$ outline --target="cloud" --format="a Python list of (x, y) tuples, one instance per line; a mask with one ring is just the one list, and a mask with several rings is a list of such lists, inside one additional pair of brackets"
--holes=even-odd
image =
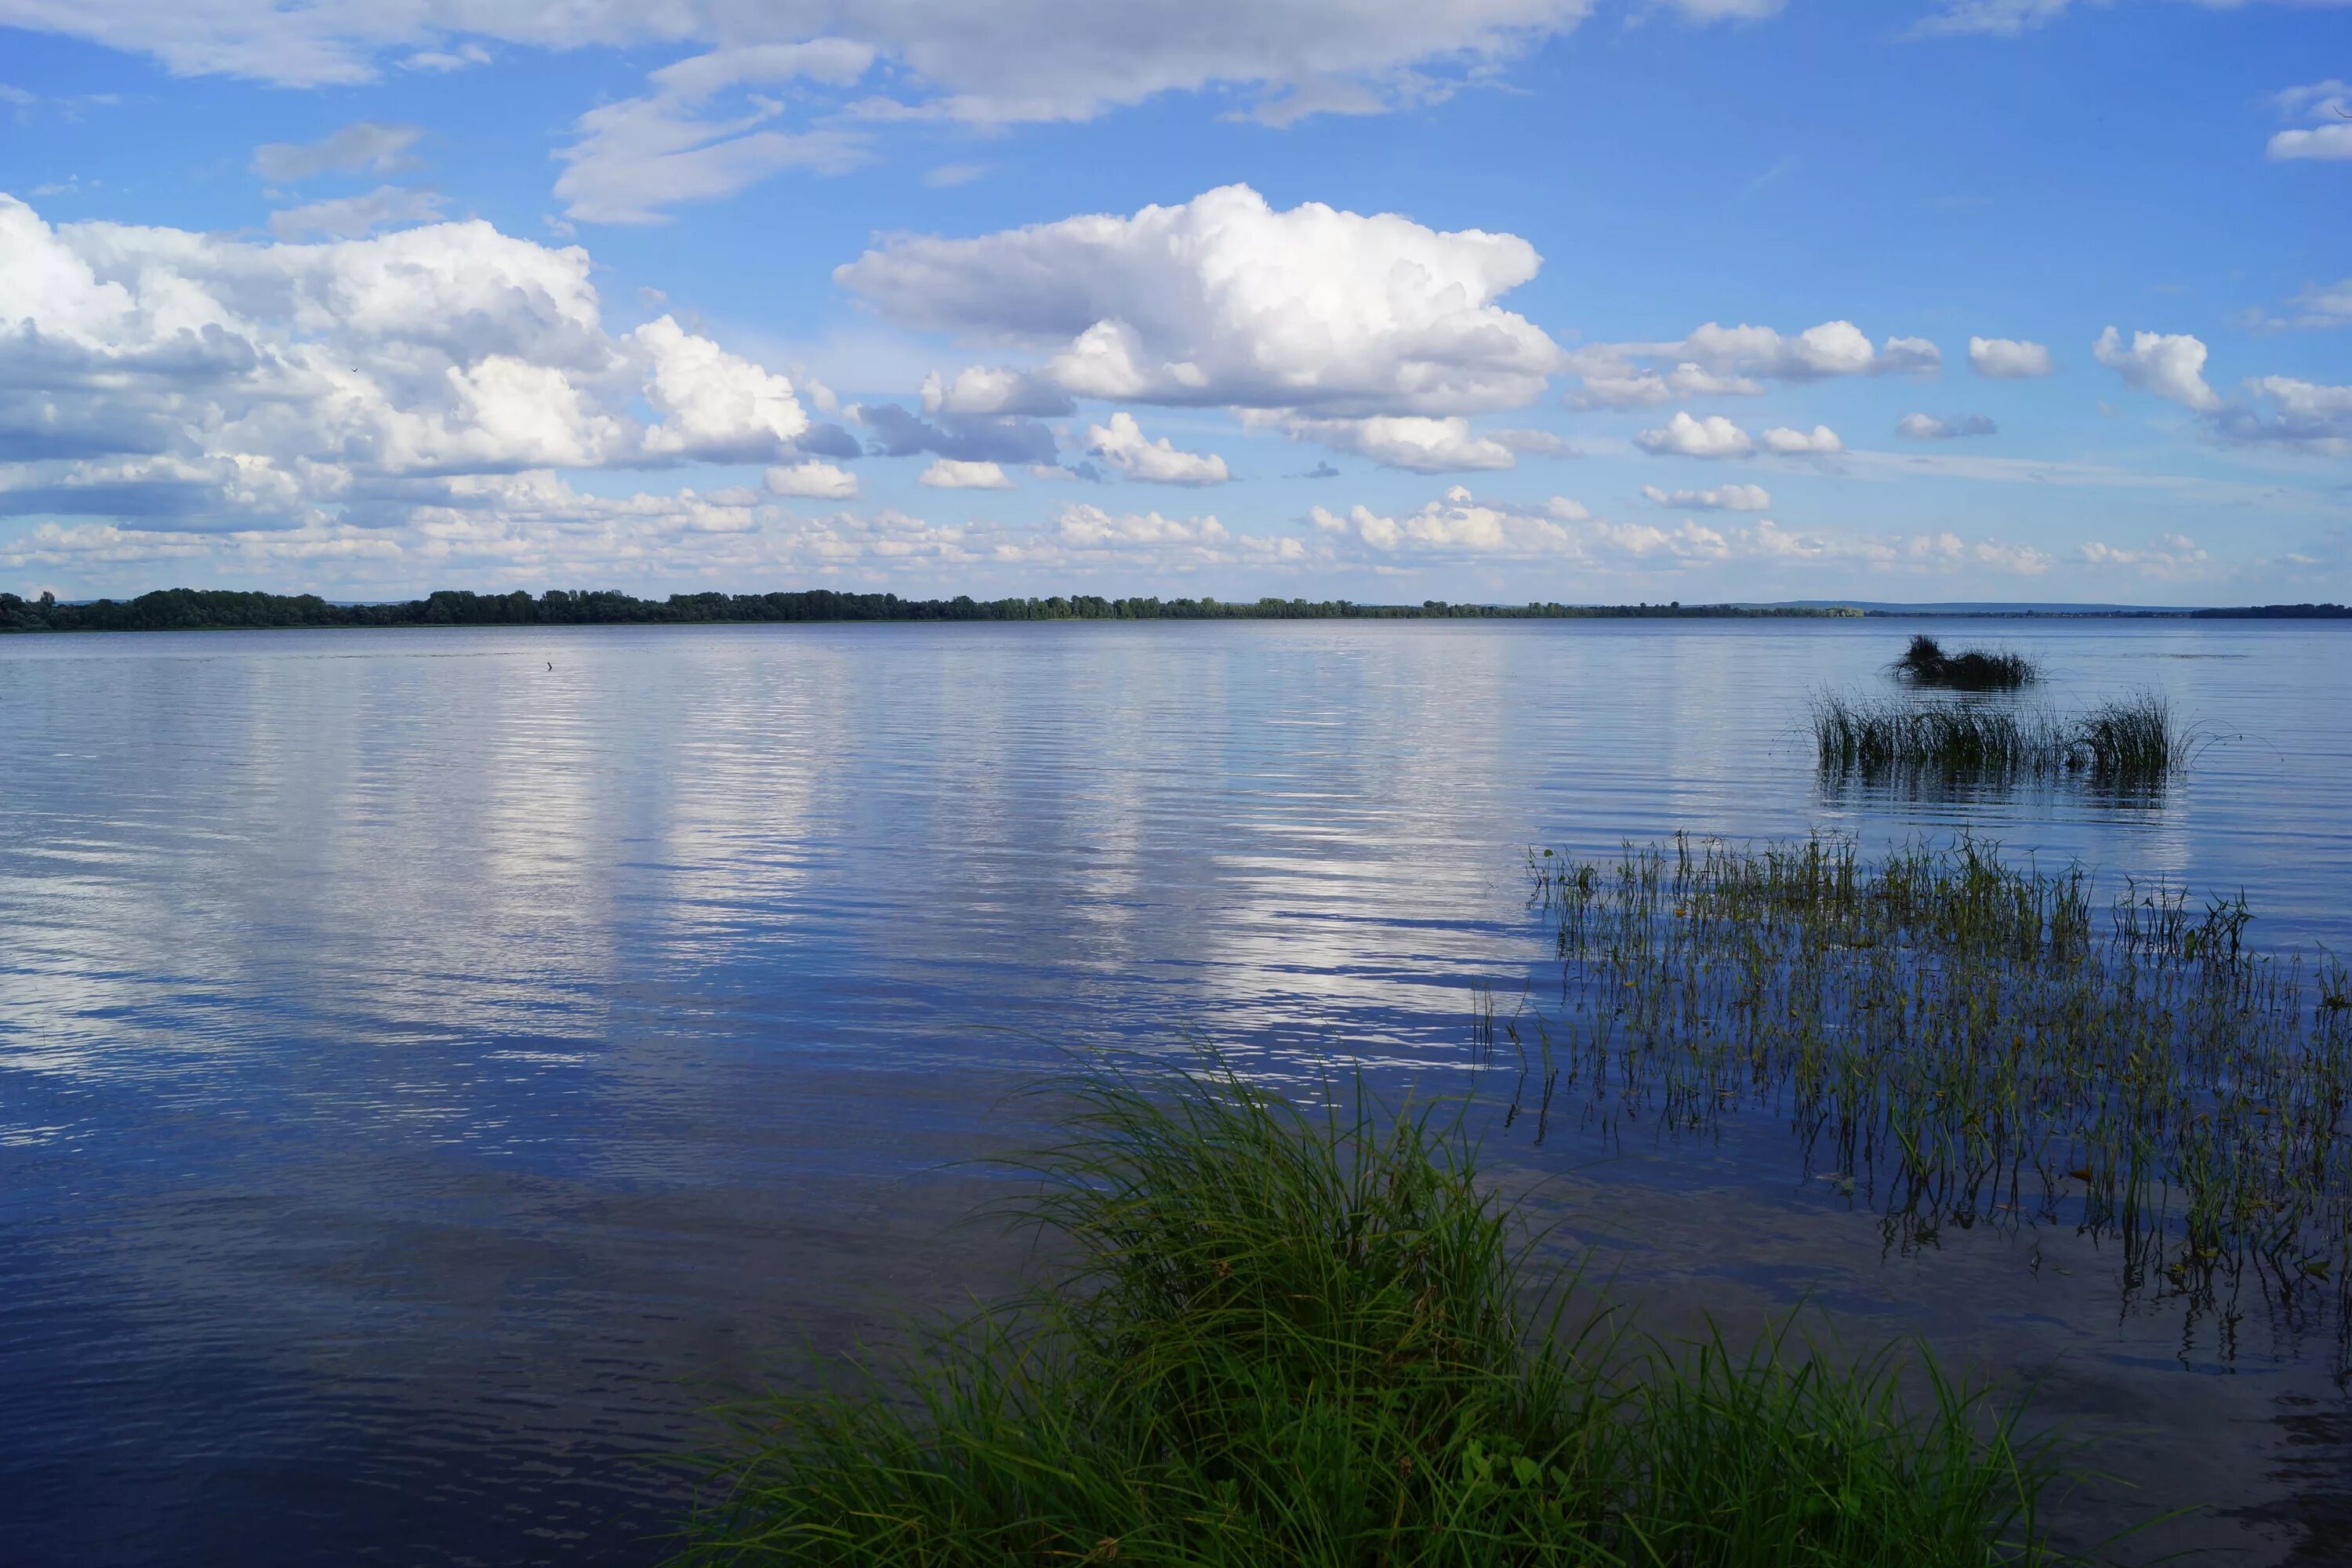
[(1465, 419), (1406, 416), (1341, 419), (1290, 417), (1281, 423), (1290, 436), (1370, 459), (1385, 466), (1413, 472), (1427, 473), (1508, 468), (1517, 463), (1512, 448), (1496, 440), (1474, 435)]
[(1506, 428), (1489, 431), (1488, 438), (1514, 453), (1552, 457), (1574, 457), (1579, 455), (1577, 447), (1566, 437), (1556, 433), (1538, 429)]
[(1318, 505), (1309, 516), (1322, 542), (1343, 555), (1380, 562), (1412, 558), (1427, 560), (1536, 560), (1580, 565), (1596, 571), (1693, 571), (1725, 565), (1862, 568), (1875, 572), (1938, 575), (1970, 568), (2017, 575), (2037, 575), (2048, 570), (2052, 558), (2035, 548), (1999, 540), (1966, 541), (1954, 534), (1859, 535), (1790, 530), (1767, 518), (1743, 527), (1714, 527), (1686, 520), (1675, 528), (1596, 519), (1576, 502), (1557, 496), (1540, 508), (1481, 501), (1459, 485), (1417, 510), (1384, 514), (1360, 504), (1343, 513)]
[(1785, 8), (1787, 0), (1657, 0), (1694, 22), (1759, 20), (1775, 16)]
[(297, 184), (325, 173), (370, 172), (380, 174), (398, 173), (415, 166), (409, 151), (425, 134), (422, 126), (366, 121), (352, 122), (315, 143), (268, 142), (256, 148), (251, 167), (263, 179), (283, 184)]
[(2171, 533), (2158, 536), (2149, 547), (2136, 550), (2113, 547), (2096, 541), (2078, 546), (2074, 555), (2078, 563), (2096, 570), (2130, 570), (2142, 575), (2168, 581), (2210, 576), (2210, 554), (2185, 535)]
[(970, 461), (940, 458), (936, 459), (918, 476), (918, 483), (929, 487), (941, 489), (1011, 489), (1017, 487), (995, 461)]
[(2352, 456), (2352, 385), (2331, 385), (2278, 375), (2248, 380), (2245, 391), (2269, 405), (2268, 413), (2240, 407), (2222, 408), (2215, 414), (2216, 429), (2226, 439), (2243, 444), (2276, 445), (2316, 456), (2337, 458)]
[(438, 222), (443, 214), (443, 200), (434, 191), (383, 186), (363, 195), (329, 199), (273, 213), (268, 222), (271, 232), (281, 239), (293, 240), (316, 237), (338, 239), (363, 237), (378, 229), (406, 224)]
[(2283, 114), (2290, 118), (2307, 117), (2315, 124), (2280, 131), (2269, 138), (2265, 156), (2273, 161), (2315, 160), (2332, 161), (2352, 159), (2352, 85), (2336, 79), (2289, 89), (2275, 95), (2273, 100)]
[(1768, 428), (1758, 436), (1758, 443), (1766, 452), (1786, 456), (1824, 456), (1841, 453), (1845, 449), (1843, 441), (1832, 429), (1824, 425), (1818, 425), (1809, 431), (1785, 427)]
[(1666, 491), (1655, 486), (1644, 486), (1642, 494), (1654, 505), (1680, 510), (1763, 511), (1771, 508), (1770, 495), (1761, 485), (1737, 483), (1716, 488)]
[(1969, 356), (1971, 368), (1980, 376), (1991, 379), (2023, 379), (2047, 376), (2053, 370), (2051, 353), (2045, 345), (2026, 340), (1993, 339), (1973, 336), (1969, 341)]
[(1748, 456), (1755, 451), (1755, 442), (1748, 433), (1724, 416), (1714, 415), (1699, 420), (1685, 411), (1677, 411), (1664, 427), (1644, 431), (1634, 437), (1635, 445), (1653, 455), (1670, 455), (1706, 458), (1717, 458)]
[(2192, 335), (2136, 331), (2129, 348), (2125, 346), (2116, 329), (2109, 325), (2092, 347), (2095, 358), (2101, 364), (2116, 371), (2126, 384), (2204, 412), (2218, 408), (2221, 400), (2201, 376), (2208, 353), (2205, 343)]
[(1220, 456), (1196, 454), (1174, 449), (1170, 439), (1148, 440), (1131, 414), (1115, 412), (1108, 426), (1089, 426), (1086, 449), (1124, 473), (1128, 479), (1195, 487), (1223, 484), (1232, 478), (1225, 460)]
[[(557, 153), (566, 166), (554, 185), (567, 217), (586, 223), (644, 224), (663, 221), (667, 206), (723, 196), (787, 167), (837, 174), (855, 166), (866, 156), (863, 138), (836, 127), (792, 132), (764, 128), (785, 110), (782, 101), (748, 95), (748, 89), (801, 80), (846, 87), (866, 72), (875, 58), (871, 46), (835, 37), (803, 42), (742, 46), (681, 60), (651, 73), (652, 93), (598, 107), (579, 117), (576, 141)], [(730, 111), (713, 111), (723, 98)]]
[(1791, 334), (1748, 324), (1728, 327), (1708, 321), (1678, 342), (1596, 344), (1564, 355), (1565, 366), (1579, 372), (1583, 383), (1570, 401), (1585, 407), (1635, 407), (1708, 396), (1761, 395), (1766, 381), (1811, 382), (1843, 375), (1931, 373), (1941, 366), (1941, 351), (1930, 341), (1914, 337), (1890, 337), (1875, 347), (1855, 324), (1840, 319)]
[(974, 163), (951, 163), (936, 166), (923, 176), (923, 184), (935, 189), (958, 187), (977, 181), (990, 172), (992, 165)]
[(69, 6), (32, 0), (0, 0), (0, 23), (80, 37), (155, 57), (176, 74), (233, 74), (294, 87), (367, 81), (385, 58), (457, 56), (491, 42), (549, 48), (709, 46), (729, 50), (809, 43), (821, 16), (844, 40), (862, 44), (895, 65), (884, 82), (902, 96), (881, 100), (893, 111), (982, 123), (1082, 120), (1171, 91), (1219, 90), (1279, 121), (1328, 107), (1366, 112), (1435, 98), (1579, 26), (1592, 0), (1309, 0), (1274, 5), (1255, 0), (1138, 0), (1110, 7), (1085, 0), (1036, 0), (1019, 5), (971, 5), (968, 0), (902, 0), (888, 5), (744, 5), (733, 0), (676, 0), (665, 5), (526, 5), (491, 1), (387, 5), (377, 0), (318, 0), (300, 5), (250, 0), (159, 7), (152, 0), (85, 0)]
[(2308, 286), (2291, 301), (2296, 313), (2283, 324), (2305, 328), (2333, 328), (2352, 324), (2352, 277), (2332, 284)]
[(1392, 214), (1368, 216), (1310, 203), (1278, 213), (1248, 186), (1234, 185), (1133, 215), (1077, 217), (965, 239), (897, 235), (834, 273), (838, 282), (902, 325), (1028, 347), (1046, 356), (1036, 377), (1071, 395), (1129, 403), (1303, 410), (1330, 416), (1401, 414), (1444, 416), (1525, 404), (1538, 396), (1561, 354), (1548, 335), (1493, 300), (1536, 274), (1540, 258), (1517, 237), (1471, 230), (1440, 233)]
[(16, 510), (113, 518), (124, 525), (303, 529), (335, 520), (377, 526), (443, 500), (464, 477), (554, 468), (625, 468), (701, 460), (772, 460), (810, 431), (790, 382), (663, 318), (620, 338), (604, 331), (586, 252), (516, 240), (480, 222), (437, 224), (379, 237), (312, 245), (254, 243), (165, 228), (91, 223), (48, 226), (26, 204), (0, 195), (0, 363), (1, 483)]
[(958, 460), (974, 462), (1052, 463), (1056, 460), (1056, 445), (1052, 429), (1035, 420), (1013, 416), (969, 416), (942, 413), (937, 422), (928, 421), (895, 404), (855, 405), (848, 412), (857, 422), (877, 433), (882, 456), (908, 456), (926, 451)]
[(1969, 415), (1942, 420), (1918, 412), (1903, 416), (1898, 423), (1898, 433), (1906, 437), (1919, 440), (1934, 440), (1991, 436), (1998, 433), (1998, 426), (1990, 417), (1980, 415)]
[(764, 476), (765, 488), (772, 493), (782, 496), (834, 500), (849, 500), (859, 494), (856, 476), (835, 466), (812, 458), (792, 465), (769, 468)]
[(935, 372), (928, 374), (920, 389), (920, 399), (926, 414), (961, 416), (1013, 415), (1041, 416), (1066, 416), (1076, 407), (1070, 396), (1055, 385), (1024, 372), (972, 365), (958, 373), (952, 381), (945, 381)]
[[(2072, 10), (2078, 0), (1942, 0), (1940, 10), (1916, 26), (1914, 31), (1924, 36), (1957, 36), (1976, 35), (2006, 37), (2017, 37), (2059, 19)], [(2193, 0), (2207, 9), (2235, 10), (2254, 0)], [(2318, 8), (2352, 4), (2352, 0), (2281, 0), (2284, 4)], [(2112, 0), (2082, 0), (2095, 6), (2110, 4)]]

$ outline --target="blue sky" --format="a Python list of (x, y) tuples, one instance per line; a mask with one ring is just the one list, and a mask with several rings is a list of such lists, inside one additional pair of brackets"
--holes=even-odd
[(79, 596), (192, 583), (383, 597), (441, 586), (1150, 593), (1596, 602), (1843, 597), (2207, 603), (2352, 597), (2352, 29), (2347, 0), (1178, 0), (565, 6), (467, 0), (0, 3), (0, 587)]

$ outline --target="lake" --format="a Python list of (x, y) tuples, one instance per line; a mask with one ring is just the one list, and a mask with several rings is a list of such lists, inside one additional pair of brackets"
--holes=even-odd
[[(2117, 800), (2074, 784), (1935, 791), (1851, 786), (1818, 775), (1804, 714), (1817, 689), (1880, 690), (1913, 623), (1800, 620), (769, 626), (0, 637), (0, 1555), (23, 1563), (649, 1563), (661, 1557), (707, 1405), (1003, 1283), (1018, 1257), (957, 1217), (997, 1179), (976, 1162), (1034, 1131), (1008, 1093), (1084, 1045), (1209, 1043), (1286, 1079), (1361, 1061), (1383, 1086), (1470, 1089), (1472, 987), (1540, 988), (1549, 933), (1527, 903), (1529, 846), (1593, 854), (1682, 829), (1741, 837), (1850, 832), (1868, 845), (1967, 830), (2018, 856), (2247, 897), (2267, 951), (2352, 950), (2352, 690), (2342, 625), (2098, 619), (1939, 625), (2042, 659), (2054, 705), (2153, 689), (2214, 741), (2160, 795)], [(1745, 1322), (1810, 1301), (1854, 1345), (1918, 1333), (1955, 1364), (2025, 1378), (2122, 1481), (2075, 1500), (2080, 1529), (2192, 1500), (2226, 1510), (2154, 1531), (2133, 1550), (2231, 1546), (2236, 1563), (2352, 1562), (2352, 1407), (2336, 1378), (2340, 1325), (2252, 1311), (2223, 1324), (2118, 1299), (2114, 1256), (2076, 1234), (1971, 1232), (1933, 1248), (1889, 1249), (1874, 1215), (1804, 1180), (1784, 1129), (1752, 1117), (1718, 1140), (1597, 1142), (1574, 1127), (1496, 1129), (1489, 1151), (1657, 1323)]]

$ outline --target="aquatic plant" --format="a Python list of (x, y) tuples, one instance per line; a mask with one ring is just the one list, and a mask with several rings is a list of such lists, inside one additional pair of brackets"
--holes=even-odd
[(1810, 719), (1822, 768), (1880, 776), (1925, 772), (1995, 779), (2078, 774), (2112, 785), (2158, 784), (2193, 760), (2201, 737), (2177, 722), (2165, 698), (2148, 692), (2105, 702), (2076, 717), (1961, 700), (1927, 703), (1863, 699), (1826, 691), (1814, 698)]
[(2013, 652), (1969, 649), (1948, 655), (1935, 637), (1922, 634), (1914, 636), (1906, 653), (1890, 667), (1898, 677), (1915, 685), (1972, 691), (2014, 689), (2039, 680), (2040, 669), (2030, 658)]
[(1544, 1121), (1570, 1113), (1616, 1137), (1646, 1119), (1661, 1131), (1703, 1131), (1746, 1109), (1770, 1108), (1797, 1131), (1808, 1170), (1881, 1209), (1890, 1246), (1931, 1246), (1941, 1227), (2066, 1223), (2122, 1246), (2126, 1290), (2183, 1295), (2200, 1312), (2251, 1284), (2292, 1317), (2331, 1303), (2342, 1326), (2352, 1253), (2352, 984), (2340, 963), (2254, 954), (2243, 939), (2252, 914), (2242, 897), (2193, 906), (2179, 889), (2125, 882), (2101, 914), (2087, 871), (2008, 865), (1990, 844), (1911, 844), (1868, 863), (1850, 838), (1745, 847), (1680, 837), (1596, 863), (1531, 855), (1535, 899), (1554, 927), (1561, 969), (1560, 1008), (1503, 1025), (1511, 1043), (1534, 1035), (1543, 1066)]
[(1040, 1189), (1012, 1215), (1051, 1234), (1053, 1265), (1030, 1292), (819, 1392), (777, 1395), (740, 1408), (720, 1491), (692, 1521), (683, 1562), (700, 1563), (1355, 1565), (1771, 1564), (1901, 1568), (2048, 1561), (2037, 1510), (2051, 1476), (2044, 1447), (2019, 1440), (2016, 1415), (1892, 1353), (1845, 1365), (1777, 1331), (1737, 1353), (1717, 1334), (1682, 1348), (1633, 1339), (1572, 1279), (1544, 1274), (1534, 1239), (1481, 1178), (1458, 1118), (1430, 1105), (1390, 1114), (1362, 1089), (1302, 1107), (1212, 1064), (1203, 1070), (1095, 1071), (1066, 1089), (1067, 1140), (1030, 1162)]

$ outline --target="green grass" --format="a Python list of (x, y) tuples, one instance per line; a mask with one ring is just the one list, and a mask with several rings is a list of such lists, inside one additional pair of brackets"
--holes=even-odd
[(2080, 775), (2111, 785), (2158, 784), (2192, 762), (2201, 742), (2197, 734), (2179, 724), (2163, 697), (2147, 693), (2106, 701), (2074, 718), (1963, 700), (1935, 702), (1876, 700), (1826, 692), (1815, 698), (1810, 716), (1821, 765), (1827, 770), (1885, 776), (1927, 773), (1991, 779)]
[(1935, 637), (1915, 634), (1906, 651), (1892, 667), (1896, 676), (1915, 685), (1972, 691), (2015, 689), (2039, 680), (2040, 669), (2032, 660), (2015, 652), (1970, 649), (1948, 655)]
[(1759, 1110), (1785, 1119), (1800, 1137), (1810, 1171), (1880, 1209), (1890, 1246), (1932, 1246), (1945, 1227), (2070, 1226), (2117, 1247), (2126, 1293), (2182, 1299), (2194, 1314), (2228, 1316), (2241, 1299), (2298, 1320), (2352, 1322), (2352, 986), (2341, 963), (2257, 956), (2244, 942), (2253, 914), (2241, 897), (2192, 904), (2182, 889), (2123, 883), (2103, 905), (2085, 869), (2010, 864), (1984, 843), (1915, 844), (1867, 862), (1851, 839), (1826, 838), (1742, 847), (1681, 837), (1587, 864), (1548, 853), (1531, 858), (1537, 900), (1555, 922), (1562, 971), (1559, 1010), (1504, 1026), (1538, 1048), (1544, 1120), (1703, 1133), (1727, 1117)]
[(1211, 1065), (1200, 1071), (1097, 1068), (1066, 1089), (1066, 1141), (1030, 1162), (1037, 1190), (1011, 1216), (1050, 1233), (1052, 1264), (1025, 1295), (811, 1393), (780, 1394), (740, 1408), (718, 1489), (689, 1527), (681, 1563), (950, 1565), (1118, 1563), (1370, 1568), (1636, 1564), (1658, 1568), (1914, 1568), (2049, 1561), (2038, 1510), (2051, 1476), (2043, 1448), (2019, 1440), (2016, 1412), (1954, 1386), (1920, 1358), (1810, 1354), (1783, 1330), (1738, 1352), (1717, 1335), (1681, 1347), (1635, 1338), (1576, 1279), (1547, 1270), (1536, 1240), (1482, 1178), (1458, 1120), (1430, 1106), (1391, 1115), (1364, 1092), (1300, 1106)]

